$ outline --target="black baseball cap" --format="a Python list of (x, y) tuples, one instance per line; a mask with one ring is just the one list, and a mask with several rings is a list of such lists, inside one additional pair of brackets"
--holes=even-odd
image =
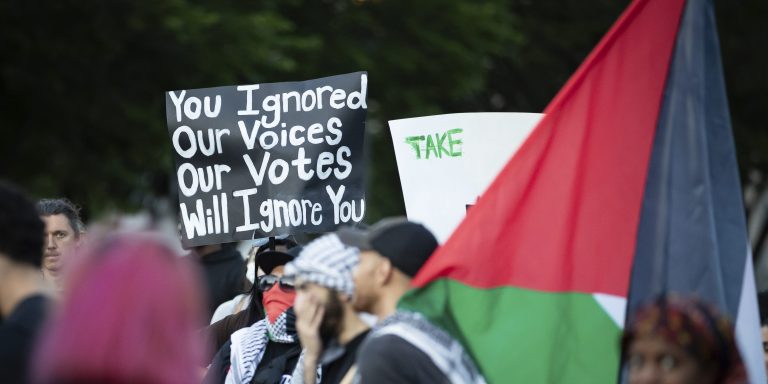
[(261, 269), (265, 274), (270, 274), (275, 267), (282, 265), (284, 265), (298, 257), (303, 247), (301, 245), (297, 245), (284, 252), (273, 250), (266, 250), (256, 254), (255, 261), (256, 267)]
[(415, 276), (420, 269), (438, 246), (438, 242), (432, 233), (421, 224), (412, 222), (403, 217), (384, 218), (367, 229), (347, 227), (340, 228), (336, 233), (340, 240), (344, 243), (364, 251), (375, 251), (390, 260), (397, 269), (411, 277)]

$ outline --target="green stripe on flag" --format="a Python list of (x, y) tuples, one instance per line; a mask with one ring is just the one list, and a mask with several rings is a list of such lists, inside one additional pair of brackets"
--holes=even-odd
[(467, 349), (490, 383), (612, 383), (616, 381), (618, 370), (620, 329), (590, 294), (580, 293), (556, 293), (535, 291), (513, 287), (504, 287), (489, 289), (474, 288), (450, 279), (439, 279), (422, 288), (410, 291), (400, 302), (400, 307), (422, 313), (456, 337)]

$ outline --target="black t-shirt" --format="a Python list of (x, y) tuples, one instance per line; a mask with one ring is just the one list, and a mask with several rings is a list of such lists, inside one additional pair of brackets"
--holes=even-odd
[(28, 382), (27, 369), (37, 335), (45, 319), (49, 304), (49, 299), (42, 295), (33, 295), (18, 303), (11, 314), (0, 325), (0, 383), (23, 383)]
[(220, 250), (201, 257), (201, 262), (208, 290), (209, 309), (208, 317), (212, 316), (215, 310), (220, 304), (233, 298), (244, 291), (246, 278), (245, 279), (246, 267), (245, 262), (237, 249), (230, 246), (226, 246)]
[(367, 335), (369, 331), (365, 331), (358, 335), (343, 346), (343, 352), (339, 355), (337, 355), (327, 361), (323, 361), (321, 365), (321, 383), (325, 384), (336, 383), (340, 383), (350, 369), (355, 363), (358, 349)]
[(448, 379), (427, 355), (419, 349), (397, 335), (383, 335), (367, 339), (360, 345), (357, 361), (359, 375), (363, 384), (396, 383), (449, 383)]
[(301, 346), (297, 343), (281, 343), (269, 341), (267, 345), (263, 356), (258, 365), (251, 383), (258, 384), (266, 384), (281, 383), (286, 379), (290, 378), (298, 361), (301, 351)]

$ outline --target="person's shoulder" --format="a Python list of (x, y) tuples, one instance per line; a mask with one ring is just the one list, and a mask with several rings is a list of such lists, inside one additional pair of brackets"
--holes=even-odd
[[(5, 323), (0, 325), (0, 360), (5, 360), (6, 356), (18, 354), (21, 347), (27, 343), (27, 337), (25, 329), (16, 324), (11, 324)], [(7, 363), (0, 361), (0, 365)]]
[(49, 311), (51, 303), (51, 299), (43, 295), (37, 294), (26, 298), (19, 302), (12, 312), (4, 322), (8, 329), (16, 331), (22, 330), (28, 332), (36, 332), (42, 325)]
[(444, 376), (428, 355), (418, 348), (399, 336), (391, 334), (371, 334), (363, 343), (358, 351), (357, 360), (358, 371), (362, 382), (369, 383), (394, 383), (398, 382), (419, 383), (445, 383)]
[(242, 298), (243, 294), (236, 296), (235, 297), (220, 304), (216, 309), (211, 317), (210, 324), (213, 324), (220, 320), (224, 319), (229, 316), (235, 314), (234, 310), (236, 306)]
[(227, 266), (245, 264), (245, 260), (237, 249), (236, 247), (228, 246), (223, 247), (223, 248), (206, 255), (201, 258), (201, 261), (204, 267), (211, 267), (225, 265)]
[(232, 333), (231, 339), (233, 343), (237, 343), (240, 340), (251, 338), (255, 336), (266, 335), (266, 327), (267, 323), (266, 319), (261, 319), (251, 325), (237, 330)]
[(398, 360), (403, 359), (417, 358), (423, 355), (425, 358), (426, 355), (406, 340), (399, 336), (391, 334), (385, 334), (381, 335), (371, 334), (363, 341), (359, 348), (359, 358), (365, 358), (378, 359), (386, 357), (394, 358)]
[(0, 359), (5, 360), (1, 365), (7, 363), (9, 356), (20, 355), (26, 354), (31, 349), (37, 335), (41, 329), (50, 305), (50, 299), (42, 295), (35, 295), (24, 299), (20, 302), (9, 316), (0, 326)]

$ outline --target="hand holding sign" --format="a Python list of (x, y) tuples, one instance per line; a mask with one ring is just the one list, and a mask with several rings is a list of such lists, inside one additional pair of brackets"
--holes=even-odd
[(365, 211), (363, 178), (364, 164), (363, 144), (366, 113), (367, 73), (359, 72), (303, 82), (259, 84), (175, 91), (166, 94), (166, 114), (169, 132), (175, 153), (181, 219), (183, 227), (183, 244), (187, 246), (227, 242), (286, 233), (331, 231), (340, 224), (362, 221)]

